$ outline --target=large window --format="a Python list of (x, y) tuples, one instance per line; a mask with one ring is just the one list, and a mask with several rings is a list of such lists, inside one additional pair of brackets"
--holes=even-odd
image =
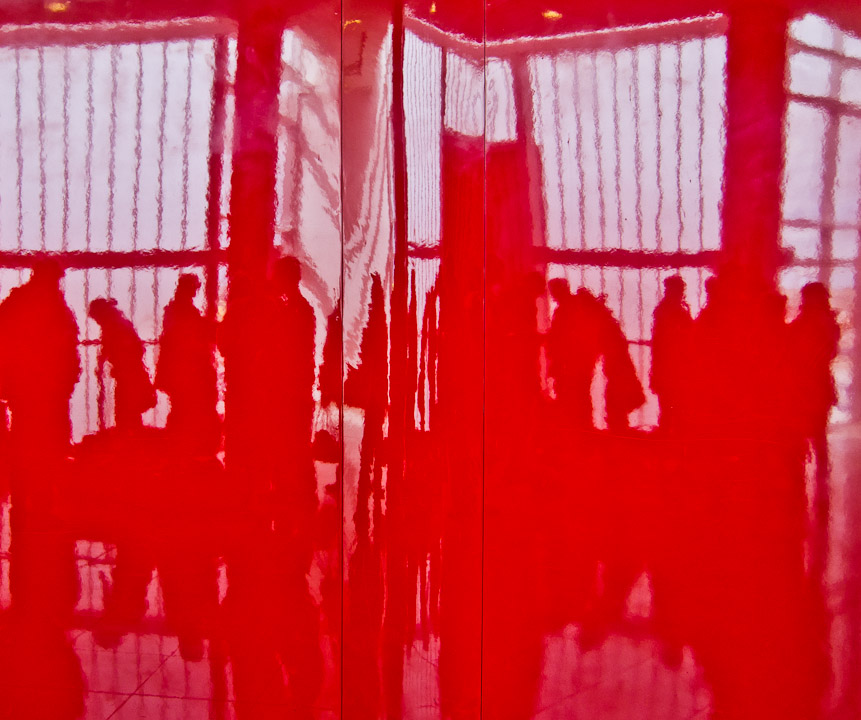
[[(208, 304), (217, 298), (219, 252), (227, 239), (226, 204), (229, 196), (230, 142), (232, 123), (232, 79), (236, 44), (225, 24), (206, 20), (183, 23), (119, 26), (59, 26), (4, 28), (0, 36), (0, 99), (7, 111), (0, 114), (0, 135), (14, 141), (0, 144), (0, 288), (0, 298), (26, 279), (29, 253), (62, 253), (68, 267), (64, 291), (81, 329), (83, 374), (72, 399), (73, 439), (97, 429), (99, 388), (95, 372), (97, 327), (87, 319), (87, 304), (98, 296), (114, 296), (147, 345), (146, 365), (153, 367), (163, 311), (180, 272), (196, 272), (204, 279)], [(158, 406), (145, 417), (147, 423), (163, 424), (168, 409), (162, 396)], [(112, 403), (109, 382), (105, 402)]]

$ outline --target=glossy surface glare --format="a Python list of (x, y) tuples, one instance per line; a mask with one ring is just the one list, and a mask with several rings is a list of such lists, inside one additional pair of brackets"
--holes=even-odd
[(861, 715), (861, 519), (857, 318), (861, 304), (861, 12), (834, 1), (636, 2), (344, 1), (88, 2), (73, 0), (0, 7), (0, 718), (262, 718), (851, 720)]

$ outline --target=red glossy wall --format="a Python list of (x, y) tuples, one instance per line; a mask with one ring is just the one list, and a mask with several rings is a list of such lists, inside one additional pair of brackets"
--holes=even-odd
[(858, 492), (857, 286), (861, 224), (861, 12), (829, 1), (615, 3), (349, 0), (151, 3), (68, 1), (0, 7), (0, 492), (0, 718), (614, 718), (849, 719), (861, 711), (861, 499)]

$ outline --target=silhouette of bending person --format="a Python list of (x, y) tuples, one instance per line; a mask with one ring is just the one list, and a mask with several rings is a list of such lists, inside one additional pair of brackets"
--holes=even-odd
[(678, 429), (680, 420), (684, 413), (684, 405), (689, 389), (686, 380), (690, 371), (690, 346), (693, 321), (685, 296), (686, 284), (678, 274), (664, 279), (664, 294), (654, 311), (652, 337), (652, 357), (650, 377), (650, 387), (659, 400), (659, 424), (662, 429), (672, 431)]
[(0, 392), (8, 402), (12, 417), (12, 437), (17, 451), (38, 450), (39, 455), (62, 453), (68, 447), (71, 431), (68, 404), (81, 371), (78, 349), (78, 326), (72, 312), (66, 303), (60, 286), (63, 270), (56, 261), (44, 260), (35, 265), (31, 279), (23, 285), (14, 289), (0, 307)]
[(142, 427), (142, 413), (156, 405), (156, 394), (144, 362), (144, 346), (133, 325), (118, 308), (115, 299), (97, 298), (90, 303), (89, 310), (90, 317), (101, 327), (101, 345), (96, 369), (97, 377), (103, 379), (104, 365), (109, 362), (111, 376), (115, 382), (115, 424), (117, 429), (132, 430)]
[(594, 310), (599, 326), (599, 341), (604, 361), (603, 371), (606, 379), (605, 400), (607, 425), (610, 430), (616, 432), (627, 430), (629, 426), (629, 414), (642, 405), (645, 400), (645, 394), (630, 355), (628, 341), (619, 322), (606, 304), (604, 297), (598, 298), (582, 287), (577, 293), (578, 298), (583, 297), (583, 303), (594, 304)]
[(215, 333), (214, 324), (202, 316), (194, 303), (195, 296), (200, 287), (200, 281), (195, 274), (183, 274), (179, 278), (175, 295), (165, 309), (162, 334), (159, 343), (159, 356), (156, 370), (155, 387), (165, 392), (170, 398), (170, 412), (167, 419), (167, 429), (191, 452), (210, 454), (217, 451), (220, 440), (219, 420), (216, 409), (217, 397), (217, 379), (214, 361)]
[(840, 335), (840, 328), (830, 302), (829, 292), (822, 283), (812, 282), (802, 287), (800, 313), (789, 325), (789, 355), (794, 364), (795, 390), (797, 407), (796, 416), (801, 436), (811, 443), (817, 467), (817, 474), (821, 477), (829, 472), (829, 464), (826, 432), (830, 410), (838, 401), (831, 365), (837, 354)]

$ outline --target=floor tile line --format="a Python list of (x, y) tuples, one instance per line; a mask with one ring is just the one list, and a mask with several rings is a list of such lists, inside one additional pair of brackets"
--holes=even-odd
[(138, 694), (141, 689), (157, 672), (161, 670), (169, 659), (177, 654), (178, 648), (171, 653), (163, 658), (159, 664), (152, 671), (146, 678), (142, 680), (134, 690), (126, 696), (124, 700), (104, 719), (109, 720), (114, 717), (125, 704), (133, 697)]

